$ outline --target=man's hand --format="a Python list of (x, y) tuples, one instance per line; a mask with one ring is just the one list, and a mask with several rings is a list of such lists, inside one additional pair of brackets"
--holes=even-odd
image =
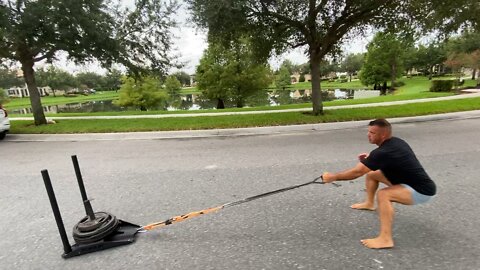
[(360, 162), (366, 159), (369, 155), (368, 153), (363, 153), (358, 155), (358, 159)]
[(323, 182), (328, 183), (334, 182), (336, 180), (334, 176), (334, 174), (328, 172), (324, 172), (322, 175), (322, 178)]

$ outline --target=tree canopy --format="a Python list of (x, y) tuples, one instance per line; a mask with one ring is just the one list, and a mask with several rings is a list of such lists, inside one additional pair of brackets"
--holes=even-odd
[(178, 71), (173, 74), (181, 84), (181, 85), (186, 86), (190, 86), (191, 82), (190, 75), (184, 71)]
[(168, 98), (166, 91), (161, 87), (161, 83), (158, 79), (148, 76), (143, 78), (135, 80), (134, 78), (128, 77), (124, 78), (123, 83), (120, 89), (119, 99), (114, 102), (120, 106), (130, 107), (128, 106), (136, 107), (143, 111), (150, 109), (154, 109), (167, 104), (165, 104)]
[(269, 70), (266, 64), (258, 61), (253, 55), (254, 51), (252, 49), (250, 40), (245, 38), (240, 38), (230, 44), (230, 47), (226, 48), (223, 44), (211, 42), (208, 48), (201, 59), (196, 71), (196, 78), (198, 89), (202, 90), (203, 94), (210, 99), (217, 100), (217, 108), (225, 108), (225, 101), (230, 100), (238, 107), (243, 107), (246, 98), (252, 95), (256, 92), (267, 87), (270, 82), (269, 74)]
[(323, 113), (323, 106), (321, 101), (319, 67), (322, 59), (327, 55), (337, 53), (343, 41), (353, 34), (361, 33), (370, 26), (391, 28), (410, 25), (414, 22), (422, 23), (424, 18), (435, 10), (436, 1), (421, 0), (417, 1), (400, 1), (374, 0), (360, 1), (314, 0), (306, 1), (302, 0), (280, 1), (262, 0), (258, 1), (244, 0), (228, 0), (220, 1), (198, 0), (187, 0), (194, 16), (194, 21), (200, 26), (208, 29), (209, 39), (230, 40), (238, 34), (246, 32), (253, 37), (255, 51), (258, 56), (266, 58), (273, 51), (281, 53), (288, 49), (305, 46), (306, 53), (309, 57), (312, 76), (312, 98), (313, 114)]
[(66, 52), (71, 60), (80, 63), (96, 59), (105, 67), (109, 68), (113, 63), (119, 63), (125, 66), (130, 73), (138, 75), (152, 70), (163, 73), (172, 65), (172, 57), (170, 56), (171, 38), (170, 28), (175, 25), (173, 15), (178, 5), (175, 0), (168, 2), (152, 0), (136, 1), (134, 10), (121, 9), (119, 4), (115, 4), (108, 0), (27, 0), (21, 1), (5, 0), (0, 3), (0, 59), (8, 59), (21, 63), (25, 81), (28, 87), (35, 124), (46, 124), (42, 106), (35, 79), (34, 64), (43, 60), (54, 61), (57, 52)]
[(275, 85), (278, 90), (285, 90), (287, 86), (291, 85), (291, 74), (287, 65), (282, 65), (279, 70), (277, 75), (275, 77)]
[(68, 90), (69, 88), (73, 88), (77, 87), (78, 83), (75, 77), (71, 74), (65, 71), (60, 69), (53, 66), (49, 66), (48, 68), (39, 70), (36, 73), (36, 81), (38, 86), (42, 87), (49, 86), (53, 91), (55, 97), (55, 90)]
[(181, 85), (180, 81), (176, 78), (176, 76), (171, 75), (167, 77), (165, 81), (165, 89), (170, 98), (178, 98), (180, 95)]
[(429, 79), (431, 79), (433, 75), (433, 69), (435, 65), (443, 64), (447, 57), (445, 49), (445, 44), (441, 43), (432, 43), (427, 46), (419, 45), (415, 53), (411, 57), (413, 61), (411, 65), (421, 71), (423, 71), (429, 75)]
[(0, 88), (2, 88), (6, 89), (11, 87), (20, 86), (24, 84), (23, 80), (19, 79), (17, 76), (16, 72), (12, 71), (8, 69), (0, 69)]
[(379, 84), (388, 80), (391, 80), (391, 88), (393, 89), (396, 80), (404, 71), (403, 61), (408, 48), (413, 46), (411, 39), (401, 39), (399, 36), (389, 32), (378, 32), (374, 37), (367, 47), (367, 53), (365, 58), (365, 62), (362, 68), (360, 77), (362, 82), (366, 85), (372, 85)]
[(104, 84), (103, 80), (103, 76), (100, 75), (94, 72), (82, 72), (75, 75), (78, 84), (80, 88), (97, 89), (101, 89), (103, 84)]
[[(447, 55), (448, 53), (446, 64), (454, 69), (458, 69), (461, 67), (468, 67), (473, 69), (472, 79), (475, 79), (475, 72), (480, 69), (480, 32), (473, 32), (466, 31), (462, 35), (452, 39), (448, 41), (447, 48)], [(480, 85), (480, 79), (477, 78), (477, 85)]]
[(359, 53), (355, 54), (348, 54), (345, 58), (341, 63), (341, 70), (345, 71), (349, 75), (349, 79), (351, 82), (352, 78), (352, 75), (357, 74), (355, 73), (359, 72), (363, 65), (364, 61), (364, 54), (362, 53)]

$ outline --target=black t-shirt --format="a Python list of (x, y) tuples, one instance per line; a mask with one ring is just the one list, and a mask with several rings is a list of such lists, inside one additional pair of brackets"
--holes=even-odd
[(401, 139), (396, 137), (393, 137), (383, 142), (377, 149), (372, 151), (366, 159), (361, 162), (372, 171), (381, 170), (387, 179), (393, 184), (407, 184), (419, 193), (430, 196), (435, 195), (436, 191), (436, 186), (424, 169), (416, 157), (413, 151), (407, 143)]

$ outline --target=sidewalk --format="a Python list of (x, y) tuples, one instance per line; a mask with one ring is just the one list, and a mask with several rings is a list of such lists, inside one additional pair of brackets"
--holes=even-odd
[[(125, 119), (148, 118), (161, 118), (184, 117), (218, 116), (233, 115), (265, 114), (270, 113), (296, 112), (309, 111), (313, 110), (311, 108), (301, 108), (297, 109), (272, 110), (256, 111), (232, 112), (204, 113), (195, 113), (173, 114), (140, 115), (109, 116), (83, 116), (61, 117), (46, 117), (50, 120), (75, 119)], [(466, 94), (444, 97), (432, 98), (409, 100), (375, 103), (364, 104), (348, 105), (324, 107), (324, 110), (329, 110), (351, 108), (376, 107), (416, 103), (432, 102), (436, 101), (460, 99), (480, 97), (480, 89), (468, 89), (462, 91), (470, 93)], [(33, 117), (10, 117), (10, 121), (21, 120), (33, 120)]]

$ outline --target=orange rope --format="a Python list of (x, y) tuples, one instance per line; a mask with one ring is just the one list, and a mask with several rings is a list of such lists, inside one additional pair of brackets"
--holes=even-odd
[(223, 204), (222, 206), (215, 207), (202, 210), (188, 213), (183, 215), (177, 216), (170, 218), (169, 219), (162, 222), (158, 222), (149, 224), (142, 227), (141, 229), (148, 230), (146, 231), (151, 230), (158, 227), (161, 227), (180, 222), (190, 218), (195, 217), (213, 212), (215, 212), (223, 208)]

